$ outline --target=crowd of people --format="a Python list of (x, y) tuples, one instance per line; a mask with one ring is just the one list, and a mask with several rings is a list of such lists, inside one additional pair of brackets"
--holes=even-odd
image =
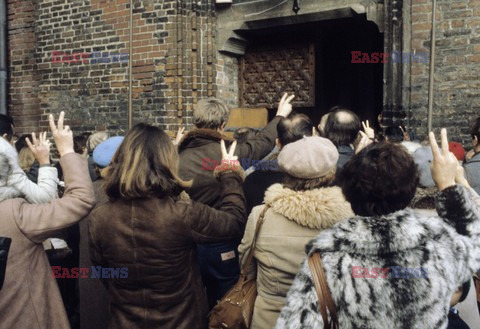
[[(209, 321), (209, 313), (243, 276), (256, 281), (256, 293), (251, 320), (243, 326), (254, 329), (339, 328), (384, 328), (449, 329), (480, 328), (474, 281), (480, 266), (480, 117), (471, 127), (472, 151), (466, 152), (462, 144), (448, 141), (446, 129), (440, 131), (440, 146), (431, 131), (427, 140), (419, 141), (403, 127), (385, 127), (380, 116), (377, 132), (348, 108), (335, 106), (315, 124), (308, 116), (291, 111), (293, 95), (284, 94), (273, 119), (260, 131), (243, 126), (229, 139), (224, 131), (231, 109), (217, 98), (201, 99), (194, 108), (194, 128), (185, 133), (180, 129), (174, 141), (161, 128), (140, 122), (124, 136), (111, 136), (106, 132), (74, 135), (61, 112), (56, 124), (52, 114), (48, 120), (57, 151), (53, 154), (46, 131), (15, 137), (15, 126), (11, 117), (0, 114), (0, 328), (202, 328), (217, 329)], [(219, 165), (205, 171), (204, 159)]]

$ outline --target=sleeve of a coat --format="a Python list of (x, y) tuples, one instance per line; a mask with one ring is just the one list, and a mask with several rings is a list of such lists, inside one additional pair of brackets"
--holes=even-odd
[(296, 329), (319, 328), (324, 328), (322, 316), (318, 310), (318, 299), (314, 284), (311, 278), (311, 273), (307, 261), (304, 261), (300, 271), (296, 276), (288, 293), (286, 299), (286, 303), (276, 323), (275, 329)]
[[(103, 253), (100, 246), (97, 242), (96, 235), (96, 231), (91, 224), (92, 222), (96, 222), (93, 217), (89, 217), (90, 219), (88, 222), (88, 237), (89, 253), (91, 262), (95, 266), (107, 267), (107, 263), (103, 257)], [(100, 278), (103, 285), (108, 289), (108, 283), (106, 279)]]
[(38, 205), (30, 204), (25, 201), (17, 204), (18, 208), (13, 210), (16, 222), (23, 234), (36, 243), (40, 243), (51, 235), (52, 232), (72, 225), (87, 216), (94, 206), (95, 201), (92, 183), (89, 177), (86, 161), (81, 155), (70, 153), (62, 157), (60, 161), (65, 174), (65, 179), (66, 189), (63, 198), (54, 200), (47, 204)]
[(449, 225), (453, 226), (458, 234), (453, 236), (445, 236), (445, 243), (449, 240), (453, 243), (452, 248), (454, 259), (451, 260), (456, 263), (455, 268), (457, 272), (456, 277), (460, 282), (466, 282), (474, 273), (480, 269), (480, 215), (479, 208), (480, 200), (477, 193), (473, 190), (460, 185), (456, 185), (440, 192), (437, 198), (436, 207), (438, 215), (444, 219)]
[[(259, 216), (264, 207), (265, 206), (254, 207), (248, 218), (245, 230), (244, 235), (238, 248), (239, 253), (239, 257), (240, 267), (242, 268), (250, 251), (253, 241), (255, 234), (256, 227)], [(256, 273), (256, 264), (254, 257), (252, 263), (247, 270), (247, 275), (252, 275)]]
[(243, 143), (238, 143), (236, 149), (235, 154), (238, 155), (239, 159), (243, 159), (260, 160), (270, 153), (275, 146), (275, 141), (277, 137), (277, 126), (282, 117), (277, 116), (258, 134), (254, 138), (250, 139)]
[(26, 174), (20, 167), (18, 158), (18, 154), (15, 148), (3, 139), (0, 142), (0, 151), (6, 158), (10, 167), (10, 171), (8, 177), (7, 185), (14, 188), (23, 194), (28, 202), (33, 203), (46, 203), (56, 198), (57, 194), (57, 188), (58, 180), (56, 168), (45, 167), (40, 170), (38, 180), (38, 185), (29, 180)]
[(31, 181), (23, 170), (17, 164), (13, 169), (13, 171), (9, 177), (8, 181), (8, 185), (13, 187), (20, 191), (24, 195), (26, 200), (31, 203), (45, 203), (57, 198), (57, 193), (58, 177), (57, 170), (53, 167), (42, 167), (39, 169), (37, 185)]
[(199, 243), (218, 242), (241, 238), (245, 226), (246, 218), (246, 203), (242, 187), (242, 179), (237, 173), (225, 173), (220, 175), (221, 188), (220, 195), (221, 202), (219, 208), (215, 209), (201, 203), (193, 201), (185, 218), (187, 226), (190, 228), (194, 240)]

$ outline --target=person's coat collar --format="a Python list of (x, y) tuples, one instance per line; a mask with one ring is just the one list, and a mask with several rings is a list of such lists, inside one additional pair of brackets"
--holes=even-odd
[(345, 199), (340, 188), (335, 186), (303, 191), (295, 191), (284, 187), (280, 184), (274, 184), (269, 187), (265, 193), (265, 204), (269, 206), (273, 211), (303, 226), (315, 229), (322, 229), (327, 228), (339, 221), (354, 216), (350, 205)]

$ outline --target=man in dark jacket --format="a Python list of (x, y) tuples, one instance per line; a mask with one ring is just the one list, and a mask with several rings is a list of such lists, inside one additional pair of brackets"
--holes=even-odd
[[(193, 184), (187, 192), (193, 200), (201, 202), (217, 209), (220, 202), (220, 182), (214, 178), (211, 171), (220, 163), (222, 157), (219, 146), (220, 140), (225, 139), (227, 147), (233, 141), (222, 134), (230, 112), (229, 107), (219, 100), (214, 98), (199, 100), (194, 111), (194, 123), (196, 128), (185, 135), (179, 145), (180, 167), (179, 173), (182, 179), (193, 180)], [(208, 300), (211, 308), (236, 282), (239, 274), (238, 255), (237, 250), (242, 234), (234, 241), (199, 245), (197, 249), (203, 280), (206, 287)], [(274, 148), (277, 135), (277, 125), (280, 120), (290, 114), (292, 107), (290, 103), (294, 96), (287, 97), (286, 93), (280, 101), (275, 118), (259, 133), (255, 137), (237, 145), (235, 153), (241, 162), (247, 160), (258, 160), (263, 158)]]
[(325, 129), (325, 137), (331, 140), (336, 147), (339, 153), (339, 158), (337, 162), (337, 176), (340, 170), (343, 166), (355, 153), (352, 145), (356, 138), (361, 128), (361, 122), (357, 115), (351, 111), (345, 108), (337, 106), (331, 109), (330, 113), (326, 122)]
[[(247, 214), (250, 214), (252, 208), (263, 203), (264, 195), (268, 187), (276, 183), (282, 183), (285, 174), (278, 170), (278, 166), (272, 166), (272, 163), (277, 161), (278, 152), (268, 159), (263, 159), (269, 163), (268, 169), (264, 170), (266, 166), (262, 166), (263, 163), (255, 167), (255, 171), (248, 175), (244, 183), (244, 192), (247, 203)], [(303, 114), (293, 113), (286, 118), (281, 119), (277, 126), (277, 132), (278, 136), (276, 143), (279, 150), (286, 145), (301, 139), (305, 136), (312, 136), (313, 124), (310, 118)]]

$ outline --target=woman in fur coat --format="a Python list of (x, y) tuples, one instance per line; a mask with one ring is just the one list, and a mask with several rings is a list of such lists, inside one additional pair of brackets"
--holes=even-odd
[[(463, 186), (464, 178), (459, 176), (458, 161), (448, 150), (446, 131), (442, 128), (442, 148), (438, 148), (434, 135), (430, 132), (430, 140), (434, 157), (431, 168), (433, 177), (439, 191), (436, 202), (437, 217), (418, 213), (407, 207), (414, 195), (418, 181), (417, 169), (411, 156), (402, 148), (393, 144), (377, 144), (369, 146), (351, 159), (342, 172), (340, 185), (356, 216), (340, 223), (325, 231), (309, 243), (306, 249), (309, 256), (318, 251), (322, 260), (328, 286), (332, 296), (341, 329), (368, 328), (446, 329), (452, 294), (480, 268), (480, 214), (478, 210), (478, 196), (474, 191)], [(318, 309), (318, 299), (307, 262), (304, 262), (288, 294), (286, 303), (276, 325), (277, 329), (324, 328), (324, 323)]]
[(257, 294), (251, 328), (256, 329), (264, 329), (273, 328), (283, 306), (287, 292), (301, 266), (304, 256), (305, 245), (322, 230), (343, 219), (353, 216), (350, 205), (345, 199), (339, 187), (328, 187), (334, 178), (338, 154), (336, 147), (327, 139), (320, 137), (304, 137), (303, 139), (286, 145), (278, 155), (278, 166), (286, 175), (284, 183), (271, 185), (265, 193), (264, 204), (253, 209), (246, 226), (246, 231), (239, 249), (241, 263), (244, 264), (251, 247), (260, 213), (266, 211), (254, 251), (254, 264), (256, 264)]

